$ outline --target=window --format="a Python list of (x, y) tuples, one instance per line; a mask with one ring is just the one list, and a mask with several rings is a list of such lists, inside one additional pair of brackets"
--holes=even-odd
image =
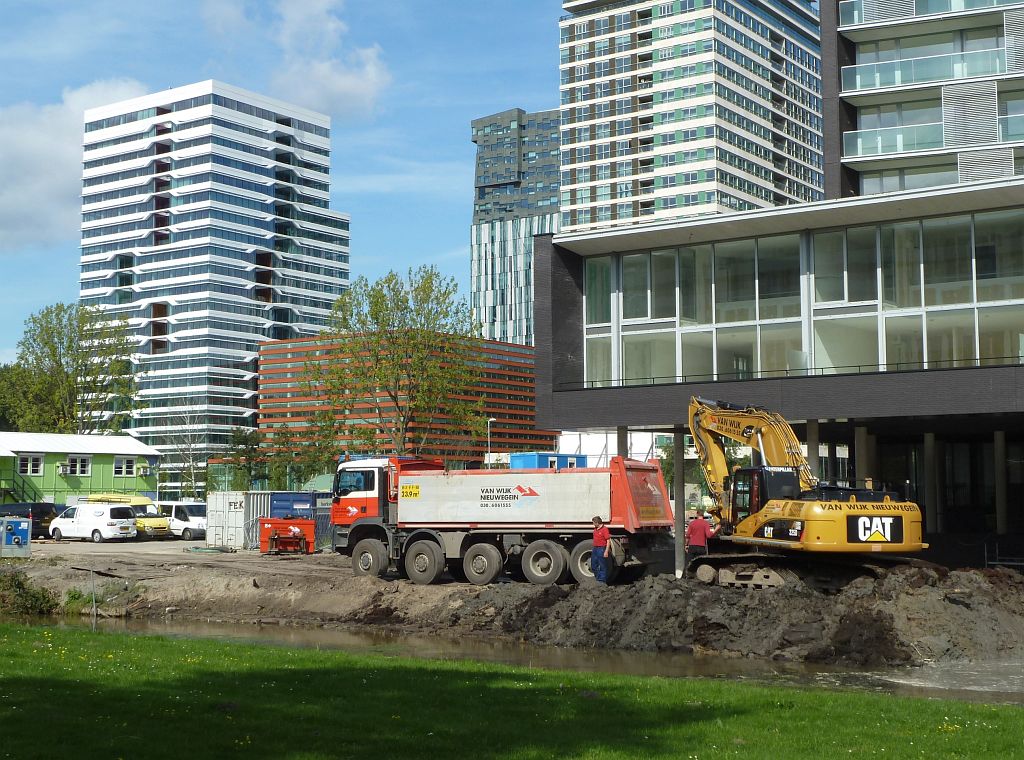
[(338, 473), (336, 491), (340, 495), (344, 496), (354, 492), (371, 492), (375, 490), (374, 479), (374, 470), (361, 471), (357, 470), (343, 470)]
[(114, 462), (114, 476), (119, 477), (135, 477), (135, 458), (127, 458), (115, 457)]
[(587, 260), (585, 269), (586, 295), (586, 323), (591, 325), (611, 322), (611, 257), (601, 257)]
[(42, 474), (42, 469), (43, 459), (42, 455), (32, 454), (28, 455), (21, 455), (18, 459), (18, 475), (26, 475), (37, 476)]
[(89, 476), (91, 473), (91, 458), (86, 456), (69, 456), (67, 462), (67, 474), (74, 476)]

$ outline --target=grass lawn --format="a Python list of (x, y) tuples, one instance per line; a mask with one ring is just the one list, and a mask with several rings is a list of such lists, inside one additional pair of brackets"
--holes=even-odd
[(1001, 758), (1024, 757), (1024, 712), (1017, 708), (788, 687), (762, 687), (723, 681), (665, 679), (547, 671), (461, 661), (439, 662), (221, 642), (132, 636), (45, 627), (0, 625), (0, 757), (35, 758), (305, 758), (635, 758)]

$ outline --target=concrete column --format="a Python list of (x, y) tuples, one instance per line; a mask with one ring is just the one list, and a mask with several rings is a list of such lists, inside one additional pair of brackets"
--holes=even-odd
[(936, 525), (935, 530), (941, 533), (944, 529), (945, 519), (944, 517), (945, 509), (947, 474), (946, 469), (945, 442), (937, 439), (935, 444), (936, 458)]
[(838, 449), (837, 445), (834, 441), (830, 441), (827, 445), (828, 456), (827, 469), (827, 479), (830, 483), (834, 483), (837, 479), (838, 467), (837, 458), (838, 460)]
[(686, 428), (677, 425), (674, 432), (673, 451), (673, 461), (674, 465), (673, 478), (675, 496), (674, 521), (675, 577), (681, 578), (686, 568), (684, 539), (686, 526), (685, 511), (685, 481), (684, 442)]
[(819, 420), (807, 420), (806, 429), (807, 461), (812, 473), (815, 477), (819, 477), (820, 471), (819, 442)]
[(630, 453), (629, 450), (629, 439), (628, 428), (624, 426), (621, 426), (616, 428), (617, 442), (617, 455), (623, 457), (628, 457)]
[(868, 448), (868, 432), (866, 427), (862, 426), (855, 426), (854, 447), (853, 455), (855, 480), (854, 487), (864, 487), (866, 479), (870, 478), (870, 454)]
[(877, 488), (880, 487), (880, 473), (878, 465), (877, 444), (877, 436), (868, 432), (867, 439), (868, 465), (868, 473), (873, 482), (873, 487)]
[(938, 522), (937, 509), (937, 475), (936, 438), (934, 433), (928, 432), (924, 434), (923, 469), (923, 489), (925, 513), (924, 528), (926, 532), (936, 532)]
[(995, 484), (996, 530), (999, 535), (1005, 535), (1008, 531), (1008, 488), (1006, 446), (1006, 438), (1005, 431), (994, 431), (993, 438), (994, 465), (993, 469)]

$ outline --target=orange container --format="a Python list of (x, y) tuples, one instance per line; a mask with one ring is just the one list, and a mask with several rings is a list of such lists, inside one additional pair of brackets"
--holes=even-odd
[(261, 518), (259, 522), (260, 552), (266, 554), (271, 552), (280, 553), (300, 553), (304, 550), (308, 555), (315, 551), (315, 521), (305, 519), (273, 518)]

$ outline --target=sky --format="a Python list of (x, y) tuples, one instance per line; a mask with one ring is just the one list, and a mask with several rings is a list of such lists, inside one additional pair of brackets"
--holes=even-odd
[(541, 110), (558, 107), (558, 0), (179, 0), (172, 4), (123, 0), (5, 0), (4, 24), (0, 26), (0, 302), (0, 363), (13, 361), (25, 318), (52, 303), (77, 300), (83, 111), (88, 108), (202, 80), (215, 79), (330, 114), (332, 121), (331, 206), (351, 215), (351, 274), (373, 280), (388, 272), (430, 263), (458, 280), (462, 294), (468, 297), (470, 224), (472, 215), (474, 147), (470, 135), (471, 120), (510, 108)]

